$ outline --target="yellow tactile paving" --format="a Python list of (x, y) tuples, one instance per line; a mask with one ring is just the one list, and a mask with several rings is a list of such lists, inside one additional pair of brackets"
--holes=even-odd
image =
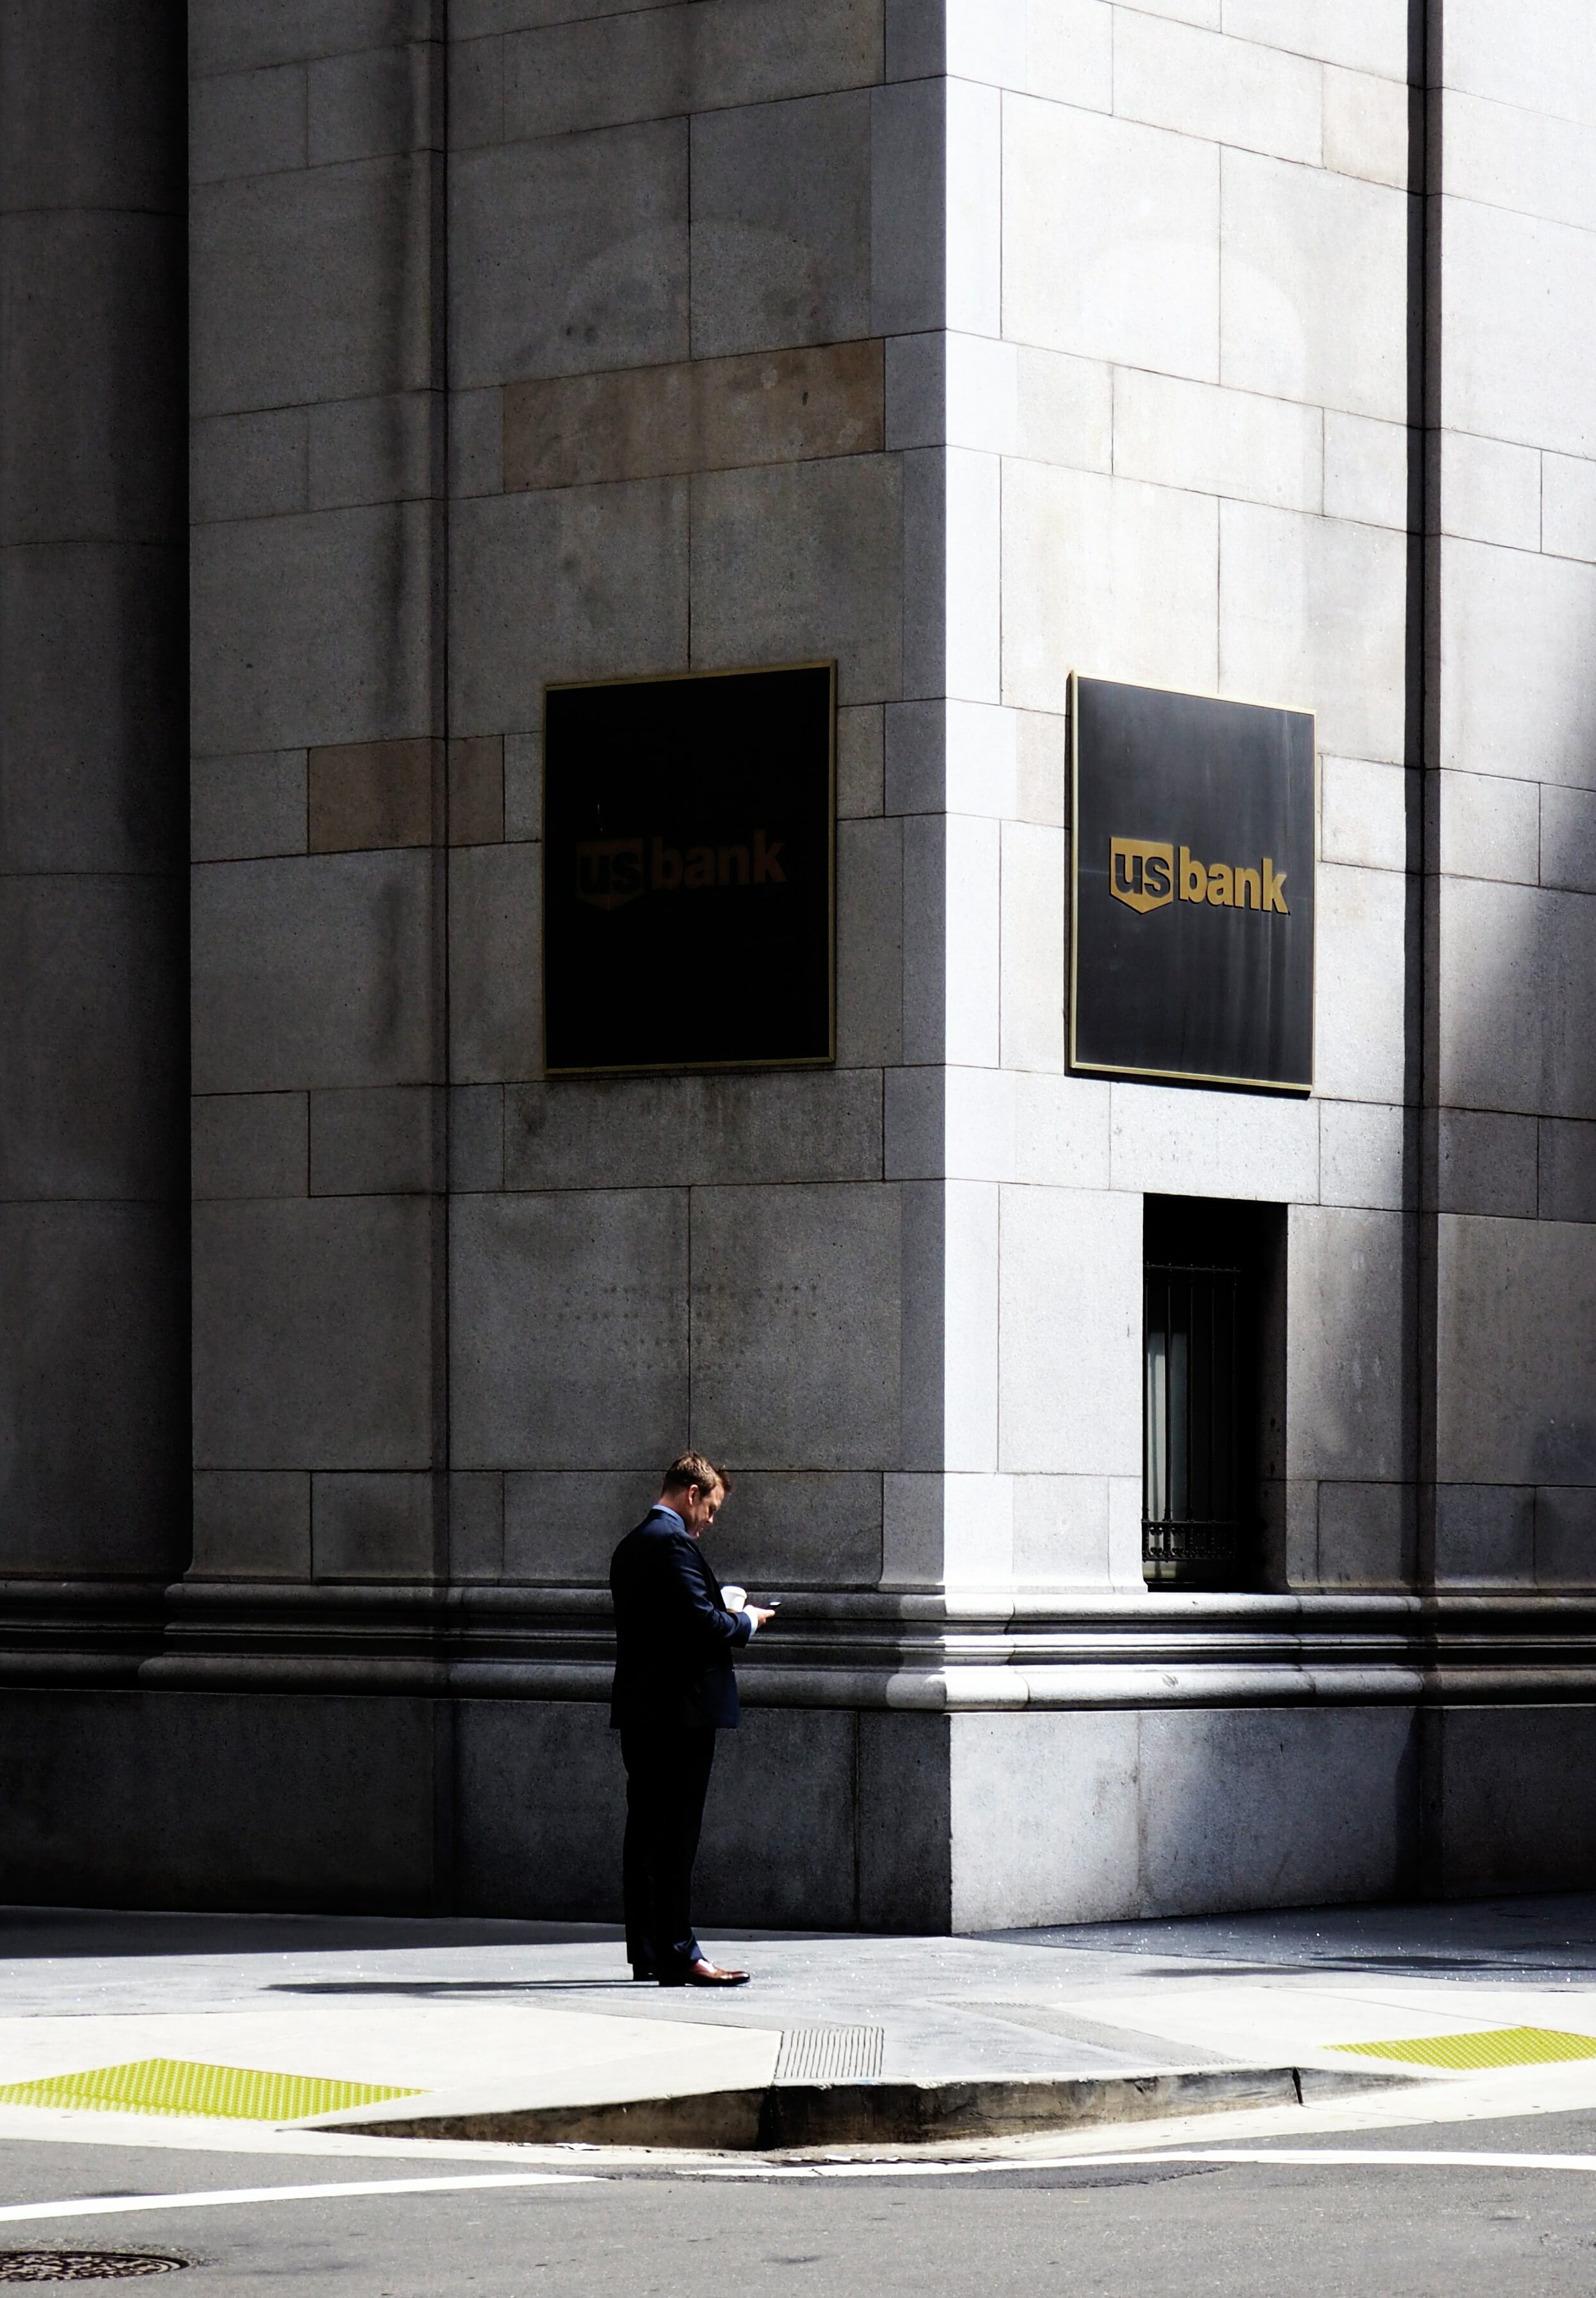
[(1339, 2052), (1451, 2069), (1484, 2069), (1596, 2057), (1596, 2037), (1527, 2026), (1507, 2028), (1387, 2042), (1336, 2043), (1325, 2046)]
[(423, 2093), (412, 2090), (171, 2059), (153, 2058), (0, 2087), (0, 2105), (77, 2108), (283, 2121)]

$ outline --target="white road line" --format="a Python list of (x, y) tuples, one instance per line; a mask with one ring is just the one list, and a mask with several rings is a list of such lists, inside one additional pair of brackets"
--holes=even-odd
[(1596, 2173), (1596, 2155), (1531, 2154), (1517, 2153), (1450, 2152), (1387, 2149), (1309, 2149), (1261, 2148), (1163, 2151), (1085, 2155), (1038, 2156), (945, 2162), (913, 2162), (682, 2167), (679, 2176), (728, 2178), (889, 2178), (969, 2176), (1190, 2163), (1310, 2167), (1412, 2167), (1500, 2169)]
[(0, 2206), (0, 2224), (348, 2197), (520, 2189), (579, 2184), (594, 2186), (623, 2177), (656, 2176), (661, 2171), (687, 2178), (791, 2180), (974, 2177), (1016, 2173), (1189, 2164), (1249, 2166), (1480, 2169), (1596, 2173), (1596, 2155), (1376, 2149), (1235, 2148), (997, 2159), (976, 2162), (857, 2162), (804, 2164), (628, 2165), (602, 2172), (550, 2171), (272, 2186), (149, 2195), (87, 2197)]
[(1402, 2149), (1261, 2148), (1258, 2149), (1218, 2149), (1072, 2159), (1090, 2161), (1095, 2168), (1111, 2162), (1170, 2162), (1190, 2161), (1253, 2165), (1283, 2162), (1296, 2166), (1330, 2165), (1360, 2167), (1382, 2166), (1499, 2169), (1596, 2173), (1596, 2155), (1542, 2154), (1501, 2152), (1410, 2150)]
[(376, 2195), (385, 2195), (594, 2183), (590, 2174), (530, 2171), (517, 2174), (464, 2176), (382, 2181), (326, 2182), (228, 2190), (206, 2190), (156, 2195), (103, 2196), (0, 2206), (0, 2222), (12, 2222)]

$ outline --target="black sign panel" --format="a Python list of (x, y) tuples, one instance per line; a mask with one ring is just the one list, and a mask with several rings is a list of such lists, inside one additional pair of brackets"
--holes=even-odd
[(1076, 1070), (1278, 1090), (1311, 1090), (1313, 1046), (1315, 741), (1311, 715), (1076, 677), (1073, 682), (1071, 1061)]
[(544, 904), (546, 1066), (550, 1074), (823, 1063), (833, 1059), (833, 665), (552, 687), (546, 691)]

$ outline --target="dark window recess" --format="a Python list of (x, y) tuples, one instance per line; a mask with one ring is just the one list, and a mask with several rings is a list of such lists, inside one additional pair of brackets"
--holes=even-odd
[(1144, 1554), (1145, 1577), (1152, 1584), (1245, 1591), (1283, 1582), (1283, 1208), (1222, 1201), (1148, 1196), (1145, 1207)]

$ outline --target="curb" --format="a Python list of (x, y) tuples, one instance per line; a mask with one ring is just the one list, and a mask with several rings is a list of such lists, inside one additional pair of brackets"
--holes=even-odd
[(1380, 2070), (1228, 2067), (1121, 2076), (911, 2081), (884, 2079), (823, 2083), (774, 2083), (763, 2087), (675, 2095), (650, 2099), (318, 2124), (320, 2129), (360, 2135), (534, 2144), (580, 2143), (705, 2151), (751, 2151), (881, 2143), (921, 2143), (1005, 2137), (1225, 2110), (1294, 2105), (1414, 2080), (1412, 2077)]

